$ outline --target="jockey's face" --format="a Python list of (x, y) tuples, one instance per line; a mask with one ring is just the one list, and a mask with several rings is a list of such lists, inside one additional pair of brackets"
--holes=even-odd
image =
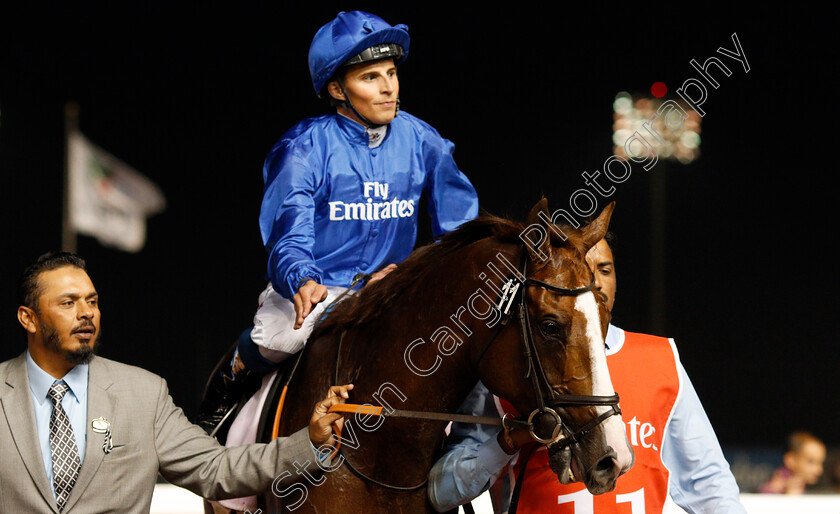
[(614, 303), (617, 286), (615, 270), (612, 252), (606, 240), (602, 239), (593, 247), (588, 252), (586, 256), (586, 261), (595, 277), (595, 283), (597, 292), (605, 299), (607, 310), (611, 312)]
[[(352, 66), (345, 72), (344, 83), (344, 90), (359, 113), (373, 124), (382, 125), (390, 123), (396, 115), (397, 103), (399, 92), (399, 84), (396, 67), (392, 58), (366, 63), (360, 63)], [(336, 80), (328, 84), (329, 93), (338, 100), (346, 100)], [(336, 111), (362, 124), (363, 123), (350, 108), (339, 106)]]

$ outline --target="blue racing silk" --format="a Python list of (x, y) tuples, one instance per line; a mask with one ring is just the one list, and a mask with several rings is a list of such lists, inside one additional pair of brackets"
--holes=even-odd
[(303, 279), (309, 277), (324, 285), (349, 287), (356, 273), (371, 273), (390, 263), (400, 263), (412, 252), (417, 236), (419, 202), (422, 194), (426, 193), (434, 237), (439, 236), (478, 216), (478, 200), (474, 187), (457, 167), (453, 158), (454, 145), (422, 120), (402, 111), (389, 125), (383, 141), (376, 147), (369, 146), (370, 136), (365, 127), (341, 115), (333, 114), (304, 120), (285, 133), (267, 156), (263, 172), (265, 187), (260, 216), (260, 227), (264, 245), (269, 253), (268, 275), (275, 290), (290, 300)]

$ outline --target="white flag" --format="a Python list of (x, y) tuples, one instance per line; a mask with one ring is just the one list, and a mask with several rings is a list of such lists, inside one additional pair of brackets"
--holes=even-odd
[(77, 130), (69, 135), (68, 146), (69, 199), (68, 212), (71, 227), (78, 232), (96, 237), (102, 244), (115, 247), (128, 252), (137, 252), (144, 246), (146, 234), (146, 218), (165, 209), (165, 199), (159, 188), (147, 178), (116, 158), (92, 144)]

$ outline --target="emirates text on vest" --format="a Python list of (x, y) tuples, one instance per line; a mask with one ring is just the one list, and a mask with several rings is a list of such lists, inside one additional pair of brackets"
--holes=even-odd
[[(355, 220), (372, 221), (402, 217), (411, 217), (414, 213), (414, 200), (401, 200), (396, 197), (388, 201), (389, 184), (377, 182), (364, 182), (364, 195), (367, 199), (366, 202), (348, 203), (341, 201), (333, 201), (329, 202), (330, 221), (344, 221)], [(380, 198), (386, 201), (373, 203), (374, 198)]]
[(632, 419), (626, 422), (628, 435), (631, 445), (636, 447), (641, 446), (645, 448), (652, 448), (657, 451), (659, 450), (653, 442), (648, 440), (656, 431), (655, 427), (650, 423), (638, 421), (635, 415)]

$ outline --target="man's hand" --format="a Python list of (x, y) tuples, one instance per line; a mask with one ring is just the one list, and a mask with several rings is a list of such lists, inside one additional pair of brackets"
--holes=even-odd
[(390, 264), (382, 269), (372, 274), (366, 285), (369, 285), (379, 280), (380, 280), (393, 271), (397, 268), (397, 264)]
[(517, 452), (526, 444), (535, 441), (532, 437), (530, 431), (518, 428), (507, 431), (503, 429), (498, 436), (498, 441), (501, 447), (507, 454), (511, 455)]
[(315, 447), (318, 448), (329, 441), (334, 432), (342, 429), (344, 420), (342, 414), (338, 413), (328, 413), (329, 408), (333, 405), (345, 402), (354, 386), (353, 384), (338, 386), (332, 386), (329, 391), (325, 399), (316, 404), (309, 425), (309, 433), (310, 439)]
[(299, 329), (302, 325), (304, 320), (310, 313), (313, 307), (327, 298), (328, 294), (327, 287), (312, 280), (310, 280), (303, 284), (293, 298), (296, 317), (296, 321), (293, 329)]

